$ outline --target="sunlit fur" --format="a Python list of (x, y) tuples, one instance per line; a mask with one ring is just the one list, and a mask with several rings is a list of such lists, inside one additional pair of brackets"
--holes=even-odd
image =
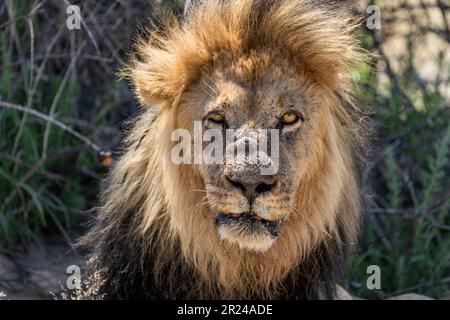
[[(100, 274), (101, 281), (93, 284), (98, 286), (99, 294), (107, 298), (332, 298), (347, 256), (357, 238), (361, 203), (359, 176), (364, 154), (364, 119), (350, 99), (349, 66), (361, 59), (352, 36), (356, 24), (341, 6), (317, 5), (318, 1), (290, 0), (234, 0), (224, 1), (212, 0), (193, 10), (183, 23), (172, 18), (162, 30), (139, 42), (137, 54), (126, 70), (141, 104), (153, 108), (144, 110), (128, 134), (124, 152), (111, 171), (94, 226), (81, 242), (91, 249), (90, 272)], [(214, 75), (216, 68), (234, 68), (231, 72), (237, 80), (248, 80), (264, 73), (259, 70), (273, 64), (286, 66), (308, 85), (304, 92), (320, 105), (320, 121), (315, 124), (311, 140), (313, 160), (304, 168), (301, 183), (295, 195), (295, 210), (284, 223), (282, 232), (264, 253), (241, 250), (237, 244), (222, 240), (214, 222), (211, 204), (205, 201), (205, 184), (195, 165), (175, 166), (171, 161), (171, 134), (174, 129), (188, 126), (187, 119), (179, 118), (186, 103), (195, 103), (187, 92), (195, 88), (206, 89), (205, 77)], [(226, 65), (244, 59), (245, 63)]]

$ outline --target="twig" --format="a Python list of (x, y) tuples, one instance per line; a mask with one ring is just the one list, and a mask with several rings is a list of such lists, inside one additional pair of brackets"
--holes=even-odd
[[(392, 67), (389, 59), (384, 51), (383, 46), (383, 42), (380, 33), (375, 30), (368, 30), (372, 33), (375, 47), (379, 52), (380, 56), (382, 57), (385, 62), (386, 66), (386, 72), (395, 90), (399, 93), (400, 97), (409, 109), (415, 109), (413, 103), (406, 93), (405, 93), (400, 84), (400, 80), (398, 78)], [(376, 5), (376, 1), (372, 0), (369, 2), (373, 5)]]
[[(88, 27), (81, 15), (76, 17), (80, 20), (80, 21), (82, 25), (86, 31), (91, 41), (95, 48), (98, 55), (101, 55), (99, 47), (91, 31)], [(69, 6), (71, 5), (68, 0), (64, 0), (64, 3), (67, 5), (65, 6)]]
[(446, 33), (447, 41), (450, 41), (450, 24), (447, 17), (446, 10), (449, 10), (450, 8), (450, 7), (446, 5), (441, 1), (443, 0), (437, 0), (437, 3), (441, 13), (442, 18), (444, 22), (445, 31)]
[[(61, 97), (67, 83), (69, 76), (72, 72), (76, 64), (79, 55), (85, 46), (84, 42), (79, 48), (76, 55), (74, 55), (70, 64), (66, 71), (62, 81), (61, 82), (56, 94), (53, 100), (49, 113), (49, 117), (53, 118), (56, 110), (56, 107)], [(50, 122), (47, 123), (45, 130), (42, 151), (42, 158), (46, 157), (48, 146), (48, 141), (50, 130)]]
[(0, 107), (10, 109), (17, 110), (29, 114), (34, 115), (34, 116), (51, 123), (57, 126), (63, 130), (69, 133), (83, 142), (97, 152), (101, 152), (103, 149), (87, 137), (84, 136), (78, 132), (69, 127), (63, 123), (47, 115), (35, 110), (19, 105), (7, 102), (0, 101)]
[[(60, 232), (63, 236), (68, 244), (72, 247), (73, 245), (73, 241), (72, 239), (59, 221), (50, 208), (48, 208), (48, 205), (45, 205), (47, 209), (47, 213), (48, 213), (59, 230)], [(65, 212), (68, 209), (63, 206), (62, 207)], [(66, 214), (67, 216), (67, 211)]]
[(393, 247), (388, 237), (384, 231), (382, 227), (378, 221), (377, 222), (376, 216), (372, 215), (369, 216), (373, 224), (375, 232), (376, 232), (378, 237), (381, 241), (388, 252), (392, 251)]
[(438, 281), (428, 282), (424, 283), (414, 286), (391, 293), (388, 295), (391, 297), (407, 293), (412, 291), (415, 290), (423, 288), (430, 287), (442, 284), (446, 284), (450, 283), (450, 277), (448, 277)]
[[(79, 57), (88, 60), (98, 61), (106, 63), (113, 63), (115, 59), (106, 57), (87, 54), (80, 54)], [(55, 54), (50, 54), (47, 59), (57, 59), (68, 58), (72, 58), (76, 55), (69, 53), (59, 53)], [(1, 65), (0, 67), (0, 71), (6, 68), (14, 67), (22, 64), (23, 62), (19, 60), (18, 62), (17, 60), (7, 65)], [(45, 57), (39, 55), (35, 57), (35, 61), (39, 61), (44, 59)]]
[(30, 72), (29, 79), (29, 92), (31, 92), (32, 84), (33, 86), (34, 66), (34, 59), (35, 53), (34, 55), (35, 43), (35, 36), (34, 31), (33, 22), (32, 18), (29, 18), (28, 21), (30, 32), (30, 44), (31, 42), (30, 49)]
[[(109, 49), (112, 56), (115, 60), (121, 64), (123, 63), (122, 59), (120, 57), (117, 52), (117, 50), (115, 47), (108, 38), (108, 35), (105, 35), (101, 28), (98, 24), (97, 21), (98, 19), (90, 12), (88, 12), (88, 19), (89, 19), (93, 22), (92, 24), (95, 29), (101, 37), (102, 38), (104, 43), (108, 48)], [(107, 10), (105, 14), (106, 17), (107, 13), (111, 10), (109, 9), (116, 5), (113, 3)], [(120, 23), (121, 18), (120, 20), (119, 18), (116, 23)], [(116, 29), (115, 28), (115, 24), (114, 26), (112, 26), (112, 30)]]
[[(4, 212), (5, 208), (18, 192), (20, 192), (20, 188), (24, 186), (24, 185), (30, 178), (34, 176), (35, 173), (39, 171), (39, 169), (50, 159), (46, 158), (48, 159), (41, 159), (36, 163), (34, 165), (25, 175), (21, 177), (20, 181), (17, 183), (15, 187), (5, 199), (0, 209), (0, 212)], [(68, 153), (77, 152), (79, 151), (79, 148), (68, 148), (60, 151), (51, 157), (51, 160), (59, 157)]]
[(382, 208), (374, 208), (367, 211), (371, 215), (381, 214), (393, 216), (400, 216), (406, 219), (415, 219), (424, 218), (430, 221), (431, 226), (440, 229), (447, 231), (450, 231), (450, 226), (441, 224), (437, 221), (429, 214), (427, 214), (427, 210), (422, 210), (414, 208), (404, 209)]
[[(26, 108), (30, 108), (32, 104), (33, 98), (36, 92), (41, 79), (43, 75), (44, 70), (50, 54), (57, 41), (61, 35), (64, 29), (65, 28), (61, 27), (56, 34), (52, 39), (46, 50), (44, 58), (39, 68), (35, 79), (31, 88), (28, 93), (27, 103)], [(25, 113), (23, 117), (22, 117), (18, 132), (16, 136), (12, 151), (12, 153), (14, 156), (18, 147), (25, 123), (27, 118)], [(31, 72), (32, 74), (32, 69)]]
[[(19, 159), (9, 154), (5, 153), (0, 153), (0, 159), (4, 159), (8, 161), (10, 161), (18, 165), (26, 168), (29, 169), (31, 168), (31, 165), (27, 162)], [(62, 176), (52, 172), (44, 171), (42, 173), (47, 179), (54, 180), (65, 180)]]
[[(13, 7), (12, 2), (11, 0), (9, 1), (5, 1), (5, 6), (6, 4), (8, 16), (10, 20), (13, 20), (13, 23), (11, 25), (11, 31), (10, 35), (14, 42), (16, 47), (17, 53), (21, 60), (24, 61), (24, 57), (23, 50), (19, 37), (16, 24), (14, 6)], [(22, 73), (22, 77), (21, 79), (23, 83), (25, 88), (27, 87), (25, 69), (26, 71), (25, 62), (23, 62), (22, 65), (21, 71)]]
[[(32, 89), (34, 81), (34, 53), (35, 39), (33, 23), (32, 18), (33, 20), (33, 15), (41, 5), (35, 3), (27, 19), (28, 23), (30, 32), (30, 70), (28, 90), (27, 107), (31, 106), (31, 104), (33, 97), (33, 93)], [(25, 125), (27, 118), (27, 114), (24, 114), (21, 120), (20, 124), (19, 129), (16, 135), (12, 150), (12, 153), (14, 156), (17, 151), (20, 141)]]

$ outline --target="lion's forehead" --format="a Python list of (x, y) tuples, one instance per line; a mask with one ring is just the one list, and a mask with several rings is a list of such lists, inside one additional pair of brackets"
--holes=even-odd
[(307, 83), (299, 77), (293, 78), (286, 74), (277, 78), (269, 75), (262, 80), (255, 81), (251, 80), (241, 81), (235, 77), (218, 75), (205, 75), (203, 81), (188, 92), (179, 106), (180, 112), (187, 120), (201, 120), (206, 113), (214, 111), (224, 112), (227, 117), (231, 117), (237, 121), (236, 125), (249, 124), (254, 128), (270, 128), (274, 126), (277, 118), (283, 111), (294, 110), (310, 114), (316, 111), (320, 106), (316, 100), (318, 93), (310, 89)]

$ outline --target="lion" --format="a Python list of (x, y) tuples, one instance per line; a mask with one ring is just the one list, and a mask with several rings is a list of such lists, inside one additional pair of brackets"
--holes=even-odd
[[(346, 260), (357, 242), (362, 203), (360, 183), (366, 147), (364, 114), (353, 101), (350, 67), (365, 59), (354, 38), (358, 23), (343, 4), (301, 0), (208, 0), (193, 4), (183, 19), (167, 18), (163, 27), (138, 40), (136, 53), (125, 69), (143, 109), (127, 135), (123, 154), (116, 161), (106, 182), (97, 216), (91, 229), (80, 242), (90, 250), (88, 263), (92, 282), (90, 290), (97, 297), (109, 299), (333, 299), (342, 276)], [(171, 157), (176, 142), (171, 138), (174, 130), (183, 129), (193, 133), (195, 121), (202, 123), (203, 129), (279, 129), (279, 169), (275, 174), (265, 175), (256, 170), (258, 164), (199, 163), (175, 164)]]

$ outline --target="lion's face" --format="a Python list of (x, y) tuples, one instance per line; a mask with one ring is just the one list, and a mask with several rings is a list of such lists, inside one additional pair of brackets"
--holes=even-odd
[[(105, 271), (99, 280), (116, 297), (135, 297), (200, 298), (253, 299), (318, 297), (323, 291), (331, 299), (347, 254), (355, 242), (360, 219), (361, 193), (359, 182), (365, 151), (365, 116), (352, 100), (349, 67), (362, 59), (354, 39), (355, 20), (333, 1), (332, 8), (304, 0), (257, 1), (253, 0), (200, 1), (184, 21), (168, 21), (165, 27), (138, 41), (137, 51), (126, 71), (141, 104), (149, 108), (140, 115), (126, 140), (125, 152), (114, 166), (105, 190), (99, 217), (86, 242), (94, 249), (95, 269)], [(203, 155), (208, 154), (211, 137), (220, 139), (226, 143), (214, 151), (234, 151), (236, 161), (206, 162), (197, 157), (197, 145), (202, 146)], [(259, 130), (278, 130), (276, 136), (268, 135), (266, 149), (254, 151), (254, 140), (260, 140)], [(190, 142), (190, 149), (176, 149), (182, 142), (173, 135), (182, 132), (181, 138)], [(229, 129), (239, 130), (235, 139), (225, 139)], [(206, 137), (209, 128), (220, 134)], [(192, 161), (176, 162), (185, 156)], [(179, 151), (175, 162), (174, 149)]]
[[(321, 125), (324, 113), (317, 104), (310, 85), (296, 73), (283, 61), (267, 63), (270, 59), (259, 59), (249, 56), (206, 74), (198, 83), (183, 96), (178, 121), (180, 125), (193, 131), (193, 121), (201, 121), (203, 130), (214, 129), (222, 134), (224, 155), (228, 150), (234, 150), (235, 162), (225, 159), (219, 163), (207, 164), (203, 163), (195, 166), (203, 180), (205, 191), (205, 202), (209, 207), (216, 227), (222, 240), (237, 244), (240, 248), (263, 252), (269, 249), (283, 231), (283, 223), (301, 213), (302, 208), (297, 207), (297, 195), (303, 178), (315, 165), (315, 147), (320, 139)], [(256, 142), (262, 140), (258, 133), (266, 132), (267, 150), (262, 150)], [(238, 130), (233, 139), (226, 139), (230, 129)], [(257, 149), (248, 146), (253, 142)], [(268, 131), (256, 131), (264, 128)], [(279, 151), (276, 153), (275, 142)]]

